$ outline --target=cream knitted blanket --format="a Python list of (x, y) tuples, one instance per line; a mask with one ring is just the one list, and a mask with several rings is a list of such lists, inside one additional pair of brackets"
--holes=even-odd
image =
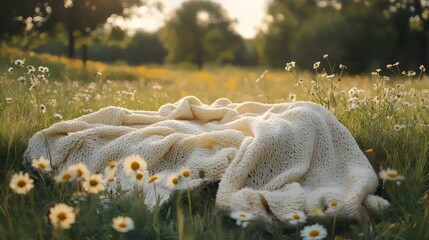
[[(206, 181), (220, 180), (216, 200), (217, 206), (222, 209), (241, 210), (250, 212), (269, 222), (285, 220), (288, 213), (299, 210), (309, 214), (316, 212), (326, 216), (339, 215), (348, 217), (352, 216), (363, 206), (376, 210), (388, 204), (385, 200), (373, 195), (378, 184), (377, 176), (369, 162), (350, 133), (328, 110), (314, 103), (304, 102), (273, 104), (265, 104), (253, 102), (231, 103), (228, 99), (222, 98), (209, 105), (204, 105), (197, 97), (186, 97), (175, 103), (161, 106), (158, 111), (134, 111), (117, 107), (108, 107), (76, 119), (60, 122), (35, 134), (31, 139), (24, 157), (29, 160), (45, 156), (50, 158), (52, 165), (60, 168), (80, 162), (86, 163), (91, 172), (102, 172), (108, 162), (114, 160), (122, 161), (127, 156), (137, 154), (146, 160), (150, 174), (158, 173), (162, 176), (185, 166), (191, 170), (193, 179), (188, 186), (195, 187)], [(171, 190), (159, 181), (156, 188), (145, 187), (146, 197), (145, 202), (151, 207), (156, 203), (156, 193), (161, 203), (167, 200)], [(119, 168), (117, 180), (122, 189), (132, 189), (134, 184)], [(202, 170), (206, 174), (202, 180), (198, 176)]]

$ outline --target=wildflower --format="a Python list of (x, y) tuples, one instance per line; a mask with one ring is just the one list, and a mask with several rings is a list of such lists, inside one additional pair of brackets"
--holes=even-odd
[(19, 172), (12, 175), (12, 177), (9, 186), (14, 192), (18, 194), (23, 195), (27, 194), (34, 186), (33, 181), (34, 183), (33, 179), (30, 178), (28, 173)]
[(394, 126), (394, 130), (397, 132), (398, 132), (405, 128), (407, 126), (405, 125), (401, 125), (397, 124)]
[(64, 3), (64, 8), (69, 8), (73, 7), (73, 0), (65, 0)]
[(373, 153), (376, 151), (372, 148), (369, 148), (365, 150), (365, 153)]
[(180, 172), (180, 176), (186, 179), (189, 179), (191, 176), (191, 170), (189, 168), (185, 167), (184, 167), (178, 172)]
[(162, 85), (158, 84), (155, 84), (151, 87), (155, 90), (161, 90), (162, 89)]
[(243, 228), (247, 227), (248, 221), (252, 220), (254, 217), (254, 215), (248, 212), (242, 211), (233, 211), (232, 213), (231, 211), (230, 217), (236, 220), (236, 224), (243, 227)]
[(78, 180), (80, 180), (86, 178), (90, 173), (87, 167), (84, 163), (77, 163), (79, 164), (74, 164), (69, 166), (68, 169), (68, 171), (74, 173), (74, 177), (75, 175)]
[(40, 104), (40, 108), (39, 106), (40, 110), (40, 112), (43, 113), (47, 112), (46, 111), (46, 106), (44, 104)]
[(295, 211), (297, 212), (292, 212), (286, 215), (286, 219), (288, 220), (290, 224), (295, 225), (299, 223), (305, 223), (307, 218), (304, 213), (300, 211)]
[(288, 71), (292, 71), (295, 67), (296, 63), (295, 61), (290, 61), (292, 62), (286, 63), (285, 70)]
[(148, 180), (148, 182), (149, 184), (154, 183), (158, 181), (159, 181), (159, 176), (157, 175), (152, 175)]
[(375, 70), (377, 71), (375, 72), (380, 73), (381, 71), (381, 69), (379, 68)]
[(395, 63), (391, 65), (393, 66), (398, 66), (399, 64), (399, 62), (395, 62)]
[(111, 169), (115, 169), (117, 166), (117, 162), (113, 160), (114, 161), (110, 161), (107, 165), (107, 167)]
[(328, 75), (325, 77), (329, 80), (335, 77), (335, 74), (330, 74), (332, 75)]
[(134, 229), (134, 224), (133, 220), (129, 217), (121, 216), (119, 216), (112, 219), (112, 226), (116, 231), (124, 233)]
[(49, 68), (47, 67), (39, 66), (38, 71), (42, 73), (48, 73), (49, 72)]
[(145, 172), (141, 171), (137, 171), (136, 173), (135, 171), (134, 180), (136, 183), (137, 184), (142, 184), (145, 176), (146, 175)]
[(388, 69), (392, 68), (394, 66), (391, 64), (387, 64), (386, 67)]
[(389, 181), (401, 181), (405, 179), (405, 177), (400, 175), (398, 175), (397, 171), (393, 169), (388, 168), (387, 170), (381, 169), (379, 173), (379, 178), (383, 180), (384, 181), (388, 180)]
[(324, 214), (324, 210), (320, 207), (318, 207), (314, 209), (309, 215), (313, 217), (323, 216), (322, 215)]
[(24, 67), (25, 61), (24, 59), (16, 59), (14, 62), (15, 65), (19, 67)]
[(32, 167), (36, 169), (41, 170), (43, 172), (47, 172), (51, 171), (51, 167), (49, 159), (48, 161), (44, 156), (42, 156), (38, 159), (33, 159), (32, 162)]
[(140, 170), (143, 171), (147, 169), (147, 164), (145, 160), (138, 155), (133, 155), (129, 156), (124, 159), (123, 166), (127, 175), (129, 175), (133, 172), (136, 172)]
[(94, 194), (98, 194), (100, 192), (105, 190), (104, 184), (105, 182), (103, 179), (101, 174), (94, 174), (94, 175), (87, 177), (82, 184), (82, 187), (86, 192)]
[(328, 58), (329, 55), (328, 54), (324, 54), (323, 57), (324, 59)]
[(11, 103), (12, 102), (12, 98), (8, 97), (5, 98), (5, 99), (7, 103)]
[(19, 82), (23, 82), (27, 79), (23, 76), (19, 76), (21, 77), (18, 77), (17, 81)]
[(107, 166), (104, 171), (104, 175), (107, 182), (112, 182), (116, 180), (116, 174), (117, 166), (117, 162), (113, 160), (108, 163)]
[(425, 72), (426, 70), (424, 65), (421, 65), (420, 64), (419, 69), (421, 72)]
[(268, 74), (268, 70), (265, 70), (260, 76), (257, 80), (256, 78), (256, 83), (259, 83), (260, 81), (265, 79), (266, 77), (267, 72)]
[(54, 207), (50, 208), (50, 212), (49, 217), (51, 223), (55, 228), (70, 229), (72, 224), (74, 224), (76, 216), (74, 212), (74, 208), (63, 203), (59, 203), (54, 206)]
[(303, 239), (303, 240), (322, 239), (326, 237), (327, 235), (327, 230), (321, 225), (316, 223), (316, 224), (310, 226), (306, 226), (302, 231), (301, 229), (301, 236)]
[(177, 185), (178, 183), (179, 185), (179, 176), (177, 174), (173, 174), (167, 177), (167, 179), (166, 186), (172, 189), (174, 189)]
[(36, 68), (34, 66), (30, 65), (28, 65), (27, 68), (28, 72), (27, 70), (27, 74), (30, 74), (36, 71)]
[(76, 177), (76, 173), (77, 172), (73, 171), (72, 172), (66, 169), (60, 172), (62, 173), (59, 174), (54, 178), (57, 183), (69, 181), (69, 182), (73, 181)]
[(408, 70), (407, 72), (407, 76), (410, 77), (416, 75), (416, 72), (412, 70)]
[(296, 96), (297, 98), (296, 94), (292, 93), (290, 93), (288, 97), (288, 98), (291, 102), (295, 102), (296, 100)]
[(334, 201), (329, 202), (328, 206), (329, 204), (329, 208), (330, 207), (336, 208), (338, 206), (338, 202), (334, 200)]
[(313, 69), (315, 69), (319, 68), (320, 64), (320, 61), (316, 62), (313, 64)]
[(60, 114), (57, 113), (53, 114), (53, 117), (59, 120), (62, 120), (63, 118), (64, 117)]
[(340, 63), (339, 68), (343, 70), (348, 68), (347, 67), (347, 66), (342, 64), (341, 65)]

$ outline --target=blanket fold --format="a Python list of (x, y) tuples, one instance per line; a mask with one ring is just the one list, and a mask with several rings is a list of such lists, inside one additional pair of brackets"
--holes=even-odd
[[(59, 122), (35, 134), (30, 140), (24, 157), (28, 161), (44, 156), (50, 159), (52, 165), (62, 169), (72, 164), (84, 162), (92, 173), (103, 172), (108, 162), (114, 160), (118, 161), (117, 181), (122, 189), (134, 189), (134, 184), (121, 168), (122, 160), (128, 156), (136, 154), (145, 159), (150, 174), (158, 174), (162, 178), (185, 166), (191, 170), (193, 180), (180, 187), (196, 187), (206, 181), (220, 181), (216, 201), (218, 208), (250, 211), (268, 222), (285, 220), (287, 214), (293, 211), (302, 211), (310, 215), (317, 211), (319, 215), (328, 216), (341, 215), (351, 218), (363, 205), (375, 211), (388, 204), (385, 200), (373, 195), (378, 185), (377, 176), (369, 162), (350, 133), (328, 110), (314, 103), (304, 102), (273, 104), (265, 104), (253, 102), (233, 103), (227, 99), (219, 99), (210, 105), (203, 104), (198, 98), (190, 96), (184, 98), (173, 104), (166, 104), (160, 107), (158, 111), (135, 111), (117, 107), (108, 107), (72, 120)], [(156, 203), (167, 201), (171, 190), (161, 179), (156, 188), (145, 187), (146, 198), (144, 202), (153, 207)]]

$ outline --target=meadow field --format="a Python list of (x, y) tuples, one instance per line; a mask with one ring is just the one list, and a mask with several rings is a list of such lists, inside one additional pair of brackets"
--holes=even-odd
[[(139, 66), (111, 65), (90, 61), (84, 69), (80, 61), (49, 55), (24, 52), (3, 46), (0, 51), (0, 180), (0, 239), (301, 239), (300, 232), (304, 226), (319, 223), (328, 230), (328, 239), (429, 239), (429, 108), (429, 81), (424, 65), (416, 69), (405, 69), (395, 61), (371, 72), (357, 76), (347, 75), (347, 69), (353, 67), (325, 56), (316, 61), (312, 71), (302, 71), (299, 64), (285, 58), (285, 69), (243, 68), (228, 66), (223, 67), (209, 66), (199, 71), (187, 66)], [(139, 193), (129, 196), (124, 193), (112, 194), (105, 192), (83, 196), (76, 194), (80, 184), (57, 184), (50, 176), (22, 163), (22, 156), (30, 138), (35, 133), (59, 121), (72, 119), (110, 105), (139, 110), (156, 110), (165, 103), (172, 103), (187, 95), (194, 95), (209, 105), (218, 98), (226, 97), (234, 102), (253, 101), (273, 103), (300, 101), (313, 101), (326, 107), (348, 128), (369, 160), (376, 172), (389, 169), (397, 175), (381, 178), (377, 194), (390, 201), (390, 207), (378, 214), (362, 210), (352, 219), (330, 219), (308, 218), (306, 223), (296, 227), (283, 225), (269, 226), (257, 221), (250, 221), (247, 227), (238, 226), (228, 213), (218, 211), (214, 205), (217, 183), (211, 183), (190, 192), (175, 192), (168, 204), (151, 212), (145, 206)], [(66, 203), (74, 208), (75, 222), (70, 229), (54, 228), (49, 219), (50, 208), (59, 203)], [(10, 186), (11, 176), (20, 171), (27, 172), (34, 182), (34, 188), (24, 194), (18, 194)], [(134, 221), (135, 229), (122, 234), (112, 227), (112, 218), (121, 215), (128, 216)]]

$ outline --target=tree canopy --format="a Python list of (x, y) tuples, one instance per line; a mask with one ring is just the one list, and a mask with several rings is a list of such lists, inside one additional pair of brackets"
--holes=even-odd
[(219, 4), (208, 1), (188, 1), (183, 4), (166, 23), (164, 28), (160, 30), (160, 36), (161, 40), (168, 52), (166, 62), (174, 63), (181, 62), (186, 62), (195, 63), (200, 69), (207, 62), (211, 62), (219, 64), (236, 62), (243, 58), (243, 54), (245, 47), (243, 39), (236, 33), (232, 29), (233, 22)]
[(400, 60), (406, 63), (413, 63), (413, 68), (420, 64), (428, 64), (429, 24), (429, 1), (401, 0), (339, 0), (335, 1), (317, 0), (313, 1), (303, 0), (273, 0), (269, 5), (264, 26), (259, 33), (257, 39), (257, 47), (260, 64), (275, 66), (282, 66), (286, 61), (295, 60), (308, 67), (324, 54), (328, 53), (353, 67), (349, 70), (353, 72), (360, 72), (375, 68), (390, 62)]

